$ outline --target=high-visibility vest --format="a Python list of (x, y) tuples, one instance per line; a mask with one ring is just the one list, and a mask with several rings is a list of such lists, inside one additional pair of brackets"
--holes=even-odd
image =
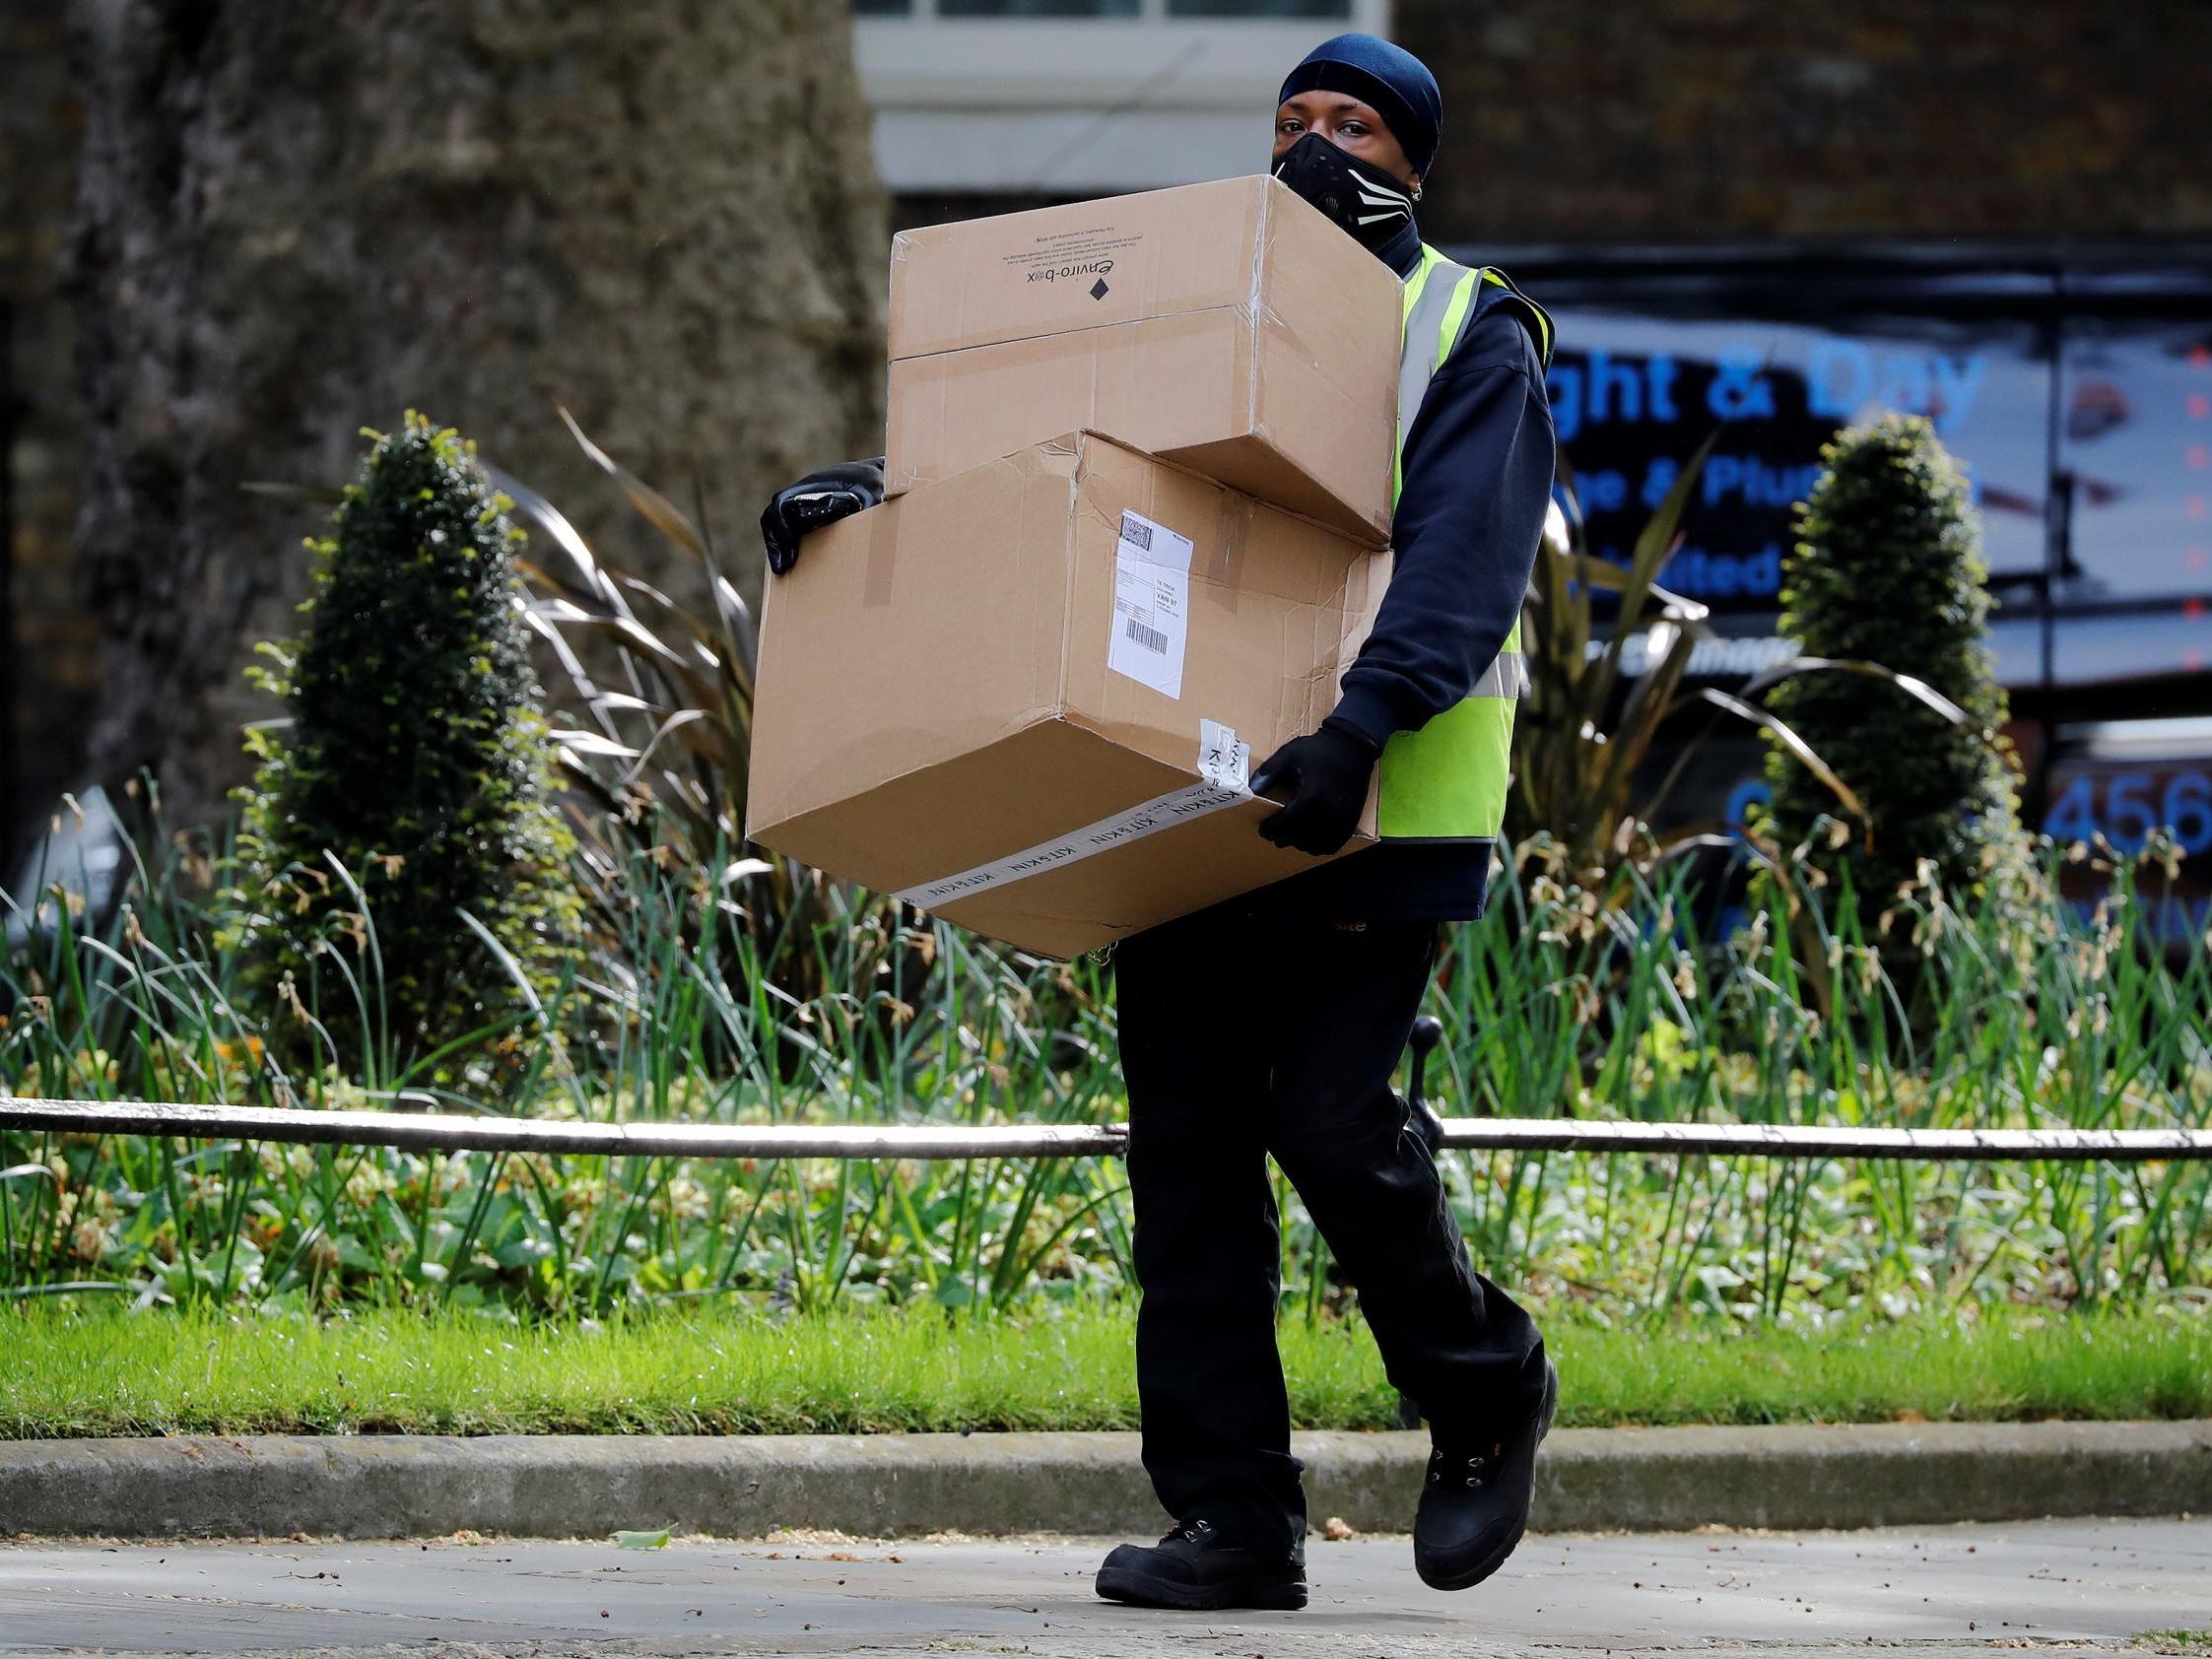
[[(1498, 655), (1467, 697), (1416, 729), (1398, 731), (1386, 743), (1379, 764), (1378, 829), (1383, 839), (1406, 841), (1491, 840), (1501, 834), (1510, 777), (1510, 748), (1515, 702), (1528, 687), (1518, 617)], [(1393, 509), (1402, 484), (1402, 448), (1433, 377), (1450, 357), (1488, 285), (1504, 292), (1487, 298), (1508, 304), (1535, 342), (1540, 363), (1549, 364), (1552, 334), (1550, 319), (1496, 270), (1457, 265), (1425, 244), (1421, 264), (1404, 283), (1398, 421), (1399, 465), (1393, 480)]]

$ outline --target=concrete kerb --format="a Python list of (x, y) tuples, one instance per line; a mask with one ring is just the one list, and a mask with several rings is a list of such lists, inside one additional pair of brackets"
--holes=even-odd
[[(0, 1537), (333, 1536), (364, 1539), (437, 1536), (460, 1531), (542, 1538), (602, 1537), (619, 1528), (658, 1527), (738, 1537), (801, 1527), (887, 1538), (934, 1533), (1144, 1535), (1164, 1524), (1129, 1433), (973, 1434), (770, 1437), (288, 1435), (0, 1441)], [(1634, 1428), (1557, 1431), (1543, 1450), (1534, 1527), (1547, 1531), (1666, 1530), (1707, 1526), (1819, 1528), (2212, 1511), (2212, 1421), (2165, 1423)], [(1417, 1498), (1428, 1444), (1423, 1433), (1300, 1434), (1312, 1520), (1339, 1517), (1362, 1531), (1405, 1531)]]

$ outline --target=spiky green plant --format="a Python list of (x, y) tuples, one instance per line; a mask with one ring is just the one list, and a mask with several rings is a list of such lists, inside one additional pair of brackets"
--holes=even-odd
[(289, 718), (248, 733), (259, 771), (243, 798), (233, 934), (252, 964), (248, 982), (279, 989), (291, 1016), (275, 1016), (280, 1047), (365, 1076), (391, 1078), (400, 1064), (474, 1041), (509, 1023), (556, 976), (578, 907), (565, 866), (573, 844), (553, 796), (553, 753), (538, 706), (514, 563), (523, 538), (468, 442), (410, 411), (397, 431), (377, 435), (334, 515), (335, 535), (311, 545), (316, 568), (304, 640), (263, 650), (276, 666), (251, 672), (285, 703)]
[(2008, 716), (1985, 638), (1989, 606), (1978, 520), (1962, 471), (1924, 418), (1891, 414), (1843, 432), (1821, 452), (1825, 468), (1797, 515), (1797, 537), (1783, 564), (1782, 628), (1814, 659), (1870, 659), (1917, 681), (1968, 716), (1948, 719), (1929, 702), (1845, 675), (1800, 676), (1775, 689), (1768, 705), (1821, 756), (1858, 798), (1855, 812), (1813, 776), (1798, 756), (1770, 740), (1771, 828), (1782, 842), (1802, 842), (1822, 815), (1849, 822), (1850, 837), (1810, 849), (1831, 875), (1848, 872), (1851, 887), (1871, 909), (1885, 909), (1931, 859), (1939, 887), (1958, 894), (2023, 863), (2014, 769), (1995, 734)]
[[(713, 1301), (800, 1311), (864, 1300), (1039, 1308), (1110, 1296), (1128, 1285), (1130, 1220), (1120, 1161), (1106, 1159), (849, 1161), (420, 1152), (0, 1129), (0, 1300), (205, 1300), (293, 1311), (410, 1300), (547, 1312)], [(1589, 890), (1554, 844), (1523, 848), (1491, 921), (1453, 930), (1431, 1005), (1448, 1034), (1427, 1077), (1444, 1116), (1557, 1114), (1668, 1122), (1842, 1123), (1924, 1127), (2212, 1128), (2212, 939), (2137, 889), (2137, 862), (2107, 871), (2111, 890), (2087, 920), (2045, 887), (2025, 929), (1979, 896), (1910, 898), (1934, 1019), (1908, 1032), (1880, 955), (1818, 916), (1834, 889), (1806, 889), (1800, 929), (1770, 888), (1742, 927), (1709, 932), (1682, 860), (1629, 858)], [(1533, 1152), (1446, 1155), (1451, 1202), (1484, 1269), (1547, 1314), (1654, 1325), (1686, 1315), (1816, 1324), (1970, 1306), (2110, 1304), (2201, 1316), (2212, 1280), (2212, 1164), (1655, 1158)], [(802, 1003), (771, 983), (763, 947), (712, 877), (638, 845), (616, 876), (637, 900), (546, 1016), (570, 1036), (563, 1064), (538, 1042), (510, 1096), (522, 1116), (656, 1123), (1092, 1123), (1125, 1118), (1106, 967), (1023, 960), (936, 921), (909, 930), (935, 960), (926, 972), (870, 935), (882, 918), (845, 888), (803, 948), (823, 961), (826, 991)], [(189, 852), (157, 835), (127, 867), (111, 916), (54, 905), (52, 926), (0, 954), (0, 1091), (78, 1098), (289, 1103), (262, 1058), (236, 958), (211, 949)], [(1285, 1305), (1325, 1315), (1351, 1295), (1302, 1206), (1283, 1201)], [(318, 1104), (361, 1105), (363, 1091), (324, 1076), (301, 1087)], [(1816, 963), (1834, 979), (1833, 1012), (1816, 1015), (1806, 993)]]
[[(1823, 760), (1759, 700), (1768, 689), (1789, 675), (1834, 670), (1888, 676), (1873, 664), (1793, 659), (1731, 695), (1710, 687), (1683, 690), (1695, 646), (1709, 635), (1706, 607), (1661, 588), (1655, 579), (1680, 541), (1679, 524), (1712, 441), (1709, 437), (1691, 458), (1639, 536), (1626, 568), (1593, 555), (1582, 526), (1554, 511), (1538, 549), (1524, 619), (1524, 649), (1532, 689), (1515, 726), (1508, 826), (1515, 840), (1545, 836), (1577, 872), (1612, 871), (1656, 843), (1650, 829), (1691, 760), (1725, 719), (1751, 723), (1790, 749), (1834, 796), (1848, 807), (1856, 802)], [(1663, 741), (1674, 750), (1674, 764), (1654, 783), (1644, 774)], [(1703, 839), (1695, 830), (1675, 835), (1666, 850), (1679, 851)], [(1703, 711), (1702, 726), (1682, 718)], [(1628, 891), (1616, 883), (1614, 900)]]
[[(759, 635), (752, 612), (728, 577), (703, 516), (696, 520), (591, 440), (565, 409), (561, 417), (585, 454), (616, 484), (632, 508), (703, 577), (712, 607), (690, 607), (600, 555), (554, 504), (519, 480), (500, 478), (549, 554), (520, 565), (536, 596), (528, 614), (563, 672), (555, 699), (577, 723), (558, 730), (568, 782), (603, 810), (579, 822), (585, 855), (577, 862), (584, 895), (597, 928), (619, 930), (635, 896), (610, 879), (637, 846), (712, 876), (776, 989), (807, 1002), (828, 991), (827, 964), (814, 946), (826, 923), (847, 915), (859, 937), (906, 954), (905, 972), (920, 975), (931, 959), (913, 954), (898, 902), (886, 896), (836, 892), (830, 877), (744, 839)], [(795, 1038), (784, 1064), (798, 1060)]]

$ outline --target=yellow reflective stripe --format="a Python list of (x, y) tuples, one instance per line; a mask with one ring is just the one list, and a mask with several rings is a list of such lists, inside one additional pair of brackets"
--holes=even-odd
[(1473, 299), (1476, 287), (1476, 273), (1470, 271), (1459, 282), (1442, 320), (1437, 354), (1436, 367), (1441, 370), (1455, 344)]
[(1540, 333), (1541, 355), (1548, 365), (1553, 347), (1553, 333), (1551, 321), (1547, 312), (1524, 297), (1508, 282), (1488, 267), (1484, 267), (1481, 273), (1484, 279), (1520, 298), (1537, 320)]
[(1509, 757), (1515, 698), (1470, 697), (1416, 730), (1395, 733), (1384, 748), (1379, 769), (1378, 831), (1383, 838), (1444, 839), (1494, 837), (1502, 832), (1509, 776)]

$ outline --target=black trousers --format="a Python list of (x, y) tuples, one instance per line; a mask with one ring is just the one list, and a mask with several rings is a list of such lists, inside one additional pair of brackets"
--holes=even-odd
[(1127, 939), (1115, 952), (1121, 1055), (1131, 1111), (1128, 1157), (1140, 1291), (1137, 1355), (1144, 1463), (1165, 1508), (1178, 1520), (1200, 1516), (1262, 1547), (1304, 1537), (1307, 1520), (1275, 1334), (1280, 1283), (1279, 1226), (1266, 1161), (1270, 1154), (1293, 1183), (1357, 1291), (1393, 1385), (1414, 1400), (1439, 1435), (1476, 1439), (1533, 1410), (1541, 1385), (1541, 1341), (1528, 1313), (1473, 1269), (1436, 1166), (1390, 1085), (1434, 963), (1433, 923), (1341, 924), (1253, 918), (1221, 908)]

